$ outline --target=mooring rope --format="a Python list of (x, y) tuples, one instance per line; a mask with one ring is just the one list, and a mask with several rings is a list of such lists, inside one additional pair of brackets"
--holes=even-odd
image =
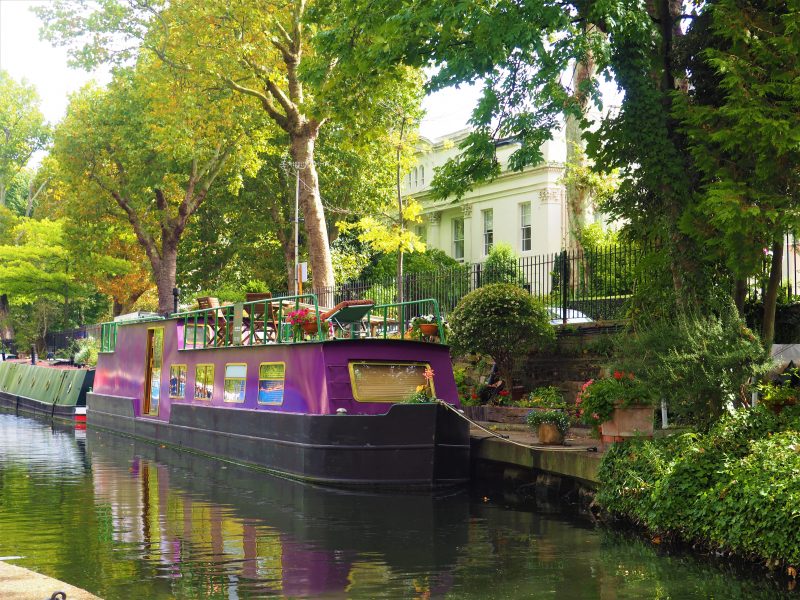
[(471, 419), (453, 406), (442, 400), (437, 400), (437, 402), (460, 417), (479, 429), (507, 443), (528, 449), (537, 450), (543, 450), (561, 452), (597, 452), (597, 447), (574, 447), (546, 445), (533, 445), (521, 443), (499, 434), (486, 428), (479, 423)]

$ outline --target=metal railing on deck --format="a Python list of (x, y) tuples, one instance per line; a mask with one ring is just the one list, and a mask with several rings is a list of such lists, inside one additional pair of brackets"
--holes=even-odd
[[(181, 350), (262, 345), (273, 343), (296, 343), (310, 341), (320, 341), (325, 339), (322, 326), (317, 296), (313, 294), (304, 294), (256, 300), (249, 302), (207, 308), (174, 314), (173, 318), (182, 319), (183, 331)], [(298, 310), (305, 307), (314, 314), (315, 332), (309, 334), (309, 340), (304, 337), (301, 329), (285, 322), (285, 317), (290, 313), (289, 309)]]
[(100, 352), (114, 352), (116, 347), (118, 326), (117, 322), (100, 323)]
[[(439, 340), (442, 344), (446, 343), (445, 331), (441, 317), (438, 300), (431, 298), (395, 303), (388, 303), (374, 306), (368, 315), (368, 319), (373, 313), (384, 318), (379, 328), (382, 333), (382, 338), (387, 339), (390, 334), (389, 327), (393, 320), (398, 326), (398, 334), (402, 340), (405, 331), (414, 318), (427, 313), (421, 309), (432, 306), (435, 323), (437, 327)], [(416, 307), (420, 310), (415, 310), (411, 308)]]

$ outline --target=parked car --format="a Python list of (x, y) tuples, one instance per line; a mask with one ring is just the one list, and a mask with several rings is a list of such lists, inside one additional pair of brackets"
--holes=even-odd
[[(571, 324), (592, 323), (593, 319), (581, 312), (573, 309), (566, 309), (566, 324)], [(546, 307), (551, 317), (550, 325), (559, 325), (564, 323), (563, 315), (564, 317), (563, 309), (560, 307)]]

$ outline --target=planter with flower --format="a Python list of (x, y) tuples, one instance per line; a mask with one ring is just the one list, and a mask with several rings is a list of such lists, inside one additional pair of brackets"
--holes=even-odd
[(304, 333), (309, 335), (313, 335), (317, 334), (319, 325), (316, 313), (308, 308), (300, 308), (287, 314), (286, 318), (287, 322), (293, 326), (296, 336), (300, 336)]
[(423, 315), (412, 318), (411, 322), (411, 330), (413, 339), (418, 339), (434, 337), (438, 337), (440, 334), (439, 325), (435, 316), (436, 315)]
[(653, 437), (653, 421), (654, 395), (650, 387), (630, 373), (614, 371), (613, 376), (586, 382), (578, 395), (576, 405), (582, 421), (591, 426), (600, 433), (603, 442), (615, 442), (638, 436)]
[(414, 404), (438, 402), (433, 389), (433, 384), (434, 370), (427, 366), (423, 374), (425, 382), (417, 387), (414, 393), (403, 401), (403, 403)]
[(556, 409), (548, 410), (533, 410), (528, 414), (526, 419), (527, 423), (531, 429), (537, 432), (539, 443), (547, 445), (558, 445), (563, 444), (564, 438), (571, 425), (570, 419), (565, 411)]
[(768, 382), (757, 385), (760, 401), (776, 414), (780, 414), (785, 407), (797, 405), (800, 394), (800, 389), (791, 386), (791, 379), (784, 382)]

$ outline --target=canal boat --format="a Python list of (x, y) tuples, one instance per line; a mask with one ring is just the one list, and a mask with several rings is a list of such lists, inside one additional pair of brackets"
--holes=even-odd
[(86, 419), (86, 395), (94, 381), (94, 370), (90, 369), (44, 364), (27, 364), (22, 362), (2, 361), (0, 365), (0, 406), (10, 407), (21, 413), (43, 416), (59, 421), (84, 423)]
[[(435, 300), (376, 306), (370, 301), (346, 301), (327, 311), (320, 308), (315, 294), (277, 298), (265, 298), (223, 307), (206, 299), (201, 309), (163, 317), (107, 323), (101, 326), (101, 346), (93, 389), (87, 396), (87, 421), (92, 426), (256, 467), (306, 481), (349, 488), (359, 487), (431, 489), (465, 483), (469, 476), (469, 424), (458, 414), (459, 403), (445, 333)], [(433, 308), (436, 334), (408, 340), (401, 324), (425, 308)], [(412, 396), (423, 402), (408, 403)]]

